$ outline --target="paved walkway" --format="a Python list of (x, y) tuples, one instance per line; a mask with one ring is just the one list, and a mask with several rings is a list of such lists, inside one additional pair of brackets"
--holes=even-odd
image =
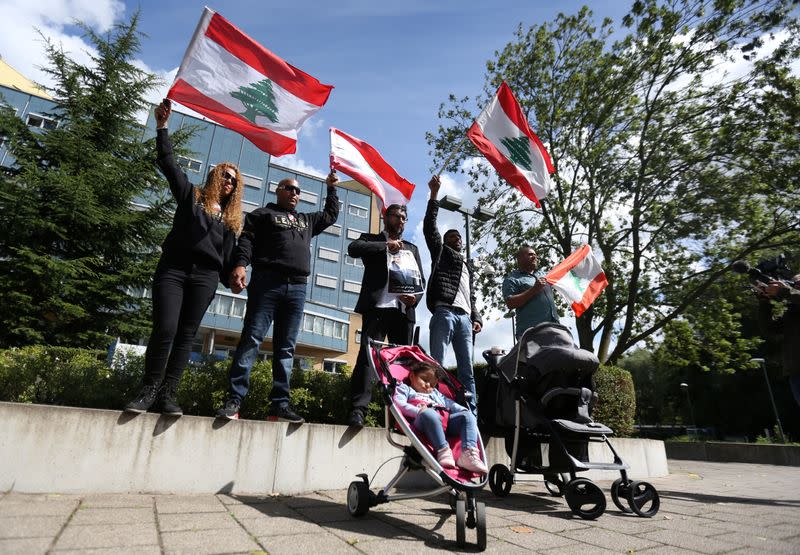
[[(136, 495), (44, 495), (9, 493), (0, 496), (0, 553), (64, 553), (77, 551), (88, 553), (256, 553), (313, 555), (347, 553), (429, 553), (458, 551), (455, 541), (455, 519), (444, 499), (414, 500), (386, 504), (372, 510), (365, 518), (353, 519), (347, 513), (344, 502), (346, 492), (338, 490), (287, 497)], [(682, 553), (800, 553), (800, 468), (743, 464), (670, 461), (671, 476), (653, 480), (661, 495), (661, 510), (652, 520), (621, 514), (609, 499), (607, 512), (594, 522), (573, 517), (563, 499), (548, 496), (540, 481), (515, 485), (510, 496), (501, 500), (484, 491), (480, 498), (487, 503), (488, 553), (522, 553), (600, 555), (607, 553), (667, 554)], [(467, 541), (474, 541), (474, 531), (467, 530)], [(610, 483), (600, 482), (606, 493)]]

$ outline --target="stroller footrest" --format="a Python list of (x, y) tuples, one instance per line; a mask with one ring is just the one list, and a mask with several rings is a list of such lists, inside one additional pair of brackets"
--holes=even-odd
[(593, 422), (587, 423), (578, 423), (571, 420), (561, 419), (554, 419), (552, 422), (556, 425), (565, 430), (574, 433), (590, 435), (613, 435), (613, 430), (602, 424)]

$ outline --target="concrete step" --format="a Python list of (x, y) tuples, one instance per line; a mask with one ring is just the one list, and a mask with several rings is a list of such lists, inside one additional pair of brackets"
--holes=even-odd
[[(252, 420), (227, 421), (205, 417), (185, 416), (178, 418), (153, 414), (131, 415), (117, 411), (0, 402), (0, 487), (1, 491), (80, 493), (144, 492), (161, 493), (279, 493), (288, 495), (313, 491), (346, 488), (358, 473), (366, 473), (371, 477), (383, 463), (402, 454), (387, 442), (385, 429), (365, 428), (359, 431), (342, 426), (315, 424), (294, 425)], [(665, 476), (668, 472), (664, 443), (660, 441), (621, 438), (611, 440), (621, 456), (631, 467), (630, 477), (637, 480)], [(509, 463), (502, 440), (492, 439), (487, 447), (490, 463)], [(602, 444), (590, 443), (590, 460), (611, 462), (610, 451)], [(385, 465), (377, 476), (377, 483), (386, 483), (399, 467), (396, 461)], [(607, 471), (590, 471), (582, 475), (594, 479), (614, 479), (619, 473)], [(519, 476), (519, 480), (541, 480), (540, 476)]]

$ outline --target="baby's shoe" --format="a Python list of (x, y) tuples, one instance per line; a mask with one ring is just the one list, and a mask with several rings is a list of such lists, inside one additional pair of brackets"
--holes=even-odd
[(443, 468), (456, 468), (456, 464), (454, 460), (453, 454), (449, 446), (447, 446), (437, 451), (437, 459), (440, 464)]
[(488, 473), (488, 469), (481, 459), (477, 447), (473, 447), (471, 448), (464, 448), (461, 453), (457, 462), (458, 467), (463, 469), (482, 474)]

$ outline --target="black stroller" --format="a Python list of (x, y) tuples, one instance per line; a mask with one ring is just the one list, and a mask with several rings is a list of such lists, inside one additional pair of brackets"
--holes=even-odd
[[(394, 394), (397, 383), (404, 380), (409, 372), (406, 366), (416, 361), (426, 361), (438, 366), (435, 360), (430, 357), (418, 346), (394, 346), (369, 339), (368, 347), (370, 367), (377, 377), (384, 397), (387, 438), (390, 444), (404, 452), (397, 474), (375, 494), (371, 489), (367, 474), (358, 474), (359, 479), (350, 483), (347, 496), (348, 513), (356, 517), (364, 516), (372, 506), (397, 500), (437, 496), (443, 493), (449, 493), (451, 507), (456, 511), (456, 543), (461, 547), (466, 546), (466, 528), (476, 529), (476, 544), (479, 551), (484, 551), (487, 542), (485, 504), (477, 501), (475, 494), (486, 485), (487, 475), (477, 474), (460, 468), (448, 469), (442, 467), (432, 453), (431, 445), (424, 436), (419, 436), (394, 403)], [(435, 487), (427, 491), (410, 493), (393, 493), (392, 491), (404, 475), (411, 471), (424, 471), (435, 483)], [(451, 375), (440, 367), (438, 390), (444, 395), (456, 401), (465, 394), (464, 387)], [(461, 451), (461, 438), (448, 438), (456, 458)], [(479, 433), (478, 447), (483, 463), (487, 462), (485, 450)], [(397, 434), (403, 434), (409, 440), (408, 444), (397, 441)]]
[[(560, 324), (544, 323), (528, 329), (508, 354), (486, 351), (482, 354), (489, 364), (486, 381), (479, 399), (479, 415), (483, 434), (504, 438), (506, 450), (512, 461), (511, 470), (502, 464), (492, 465), (489, 476), (489, 485), (494, 495), (505, 496), (509, 494), (517, 473), (544, 475), (546, 489), (554, 496), (564, 496), (572, 512), (583, 519), (597, 519), (606, 509), (606, 499), (601, 489), (588, 478), (576, 478), (576, 473), (592, 469), (619, 470), (621, 477), (610, 487), (613, 503), (623, 512), (633, 512), (642, 517), (651, 517), (659, 511), (660, 501), (656, 489), (646, 481), (630, 481), (626, 473), (629, 468), (606, 438), (614, 433), (610, 428), (591, 419), (590, 414), (597, 397), (593, 385), (593, 375), (599, 366), (599, 361), (593, 353), (577, 348), (568, 328)], [(605, 443), (613, 454), (614, 462), (589, 462), (588, 451), (589, 441)], [(542, 444), (547, 446), (548, 462), (543, 465)]]

